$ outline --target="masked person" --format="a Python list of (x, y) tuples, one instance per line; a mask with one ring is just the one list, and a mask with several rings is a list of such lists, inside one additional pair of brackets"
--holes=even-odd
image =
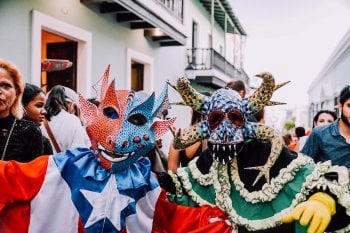
[[(194, 90), (186, 78), (180, 78), (176, 85), (172, 85), (179, 93), (187, 105), (207, 116), (207, 120), (175, 133), (174, 146), (178, 148), (184, 148), (204, 138), (208, 138), (208, 150), (192, 161), (184, 168), (178, 168), (176, 173), (160, 174), (160, 182), (167, 192), (167, 198), (158, 205), (158, 209), (163, 209), (164, 215), (157, 215), (155, 221), (169, 232), (178, 232), (176, 227), (180, 225), (182, 232), (252, 232), (256, 231), (273, 233), (282, 232), (289, 233), (300, 232), (317, 233), (338, 230), (349, 231), (350, 227), (349, 204), (349, 183), (348, 172), (345, 167), (332, 167), (330, 162), (316, 165), (308, 156), (294, 152), (283, 146), (283, 139), (276, 131), (264, 125), (253, 122), (247, 121), (248, 114), (253, 114), (262, 109), (267, 105), (275, 105), (277, 102), (270, 102), (273, 92), (284, 84), (276, 85), (273, 76), (267, 72), (257, 75), (264, 80), (260, 87), (248, 98), (243, 98), (235, 91), (227, 89), (220, 89), (216, 91), (209, 97), (204, 96)], [(220, 231), (208, 231), (213, 227), (220, 227)], [(181, 224), (175, 219), (181, 214)]]
[(150, 95), (140, 92), (135, 92), (127, 90), (114, 90), (114, 82), (108, 85), (109, 67), (103, 76), (98, 107), (81, 96), (79, 98), (82, 115), (86, 121), (86, 126), (91, 136), (96, 140), (97, 148), (93, 149), (81, 146), (50, 156), (42, 156), (26, 164), (13, 161), (0, 161), (0, 182), (2, 187), (0, 191), (0, 232), (33, 233), (48, 232), (52, 233), (73, 232), (112, 232), (118, 233), (127, 232), (136, 233), (140, 232), (151, 233), (155, 206), (161, 191), (155, 176), (151, 171), (151, 165), (149, 159), (144, 157), (154, 146), (156, 141), (173, 125), (175, 119), (154, 121), (167, 98), (167, 87), (156, 100), (154, 94)]

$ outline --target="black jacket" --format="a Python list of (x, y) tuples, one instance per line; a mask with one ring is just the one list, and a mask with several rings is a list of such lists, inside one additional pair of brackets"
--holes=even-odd
[(42, 135), (39, 127), (36, 123), (22, 119), (20, 120), (17, 119), (12, 132), (11, 135), (10, 134), (11, 129), (15, 120), (13, 116), (8, 117), (0, 119), (0, 160), (2, 156), (8, 137), (10, 136), (6, 151), (3, 160), (15, 160), (21, 162), (28, 162), (39, 156), (43, 154), (43, 146)]

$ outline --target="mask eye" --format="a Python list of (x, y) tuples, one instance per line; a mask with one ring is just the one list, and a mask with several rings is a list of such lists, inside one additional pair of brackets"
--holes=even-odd
[(232, 124), (233, 124), (239, 128), (243, 127), (244, 123), (245, 123), (244, 118), (241, 113), (242, 112), (240, 112), (236, 110), (232, 110), (227, 113), (228, 117), (228, 118)]
[(225, 116), (224, 112), (217, 110), (215, 110), (211, 112), (210, 113), (208, 117), (209, 128), (212, 130), (218, 127), (223, 120), (224, 120)]
[(147, 120), (145, 116), (141, 114), (138, 113), (136, 114), (131, 115), (128, 119), (129, 122), (135, 125), (141, 126), (142, 125), (146, 124), (147, 122)]
[(119, 116), (117, 112), (114, 108), (110, 107), (105, 108), (103, 110), (103, 114), (107, 117), (112, 119), (116, 119), (120, 117)]

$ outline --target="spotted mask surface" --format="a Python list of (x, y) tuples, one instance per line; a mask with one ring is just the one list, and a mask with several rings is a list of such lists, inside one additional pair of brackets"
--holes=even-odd
[(164, 120), (154, 120), (164, 108), (168, 106), (167, 87), (166, 85), (163, 91), (156, 101), (154, 93), (150, 95), (142, 92), (135, 92), (127, 90), (115, 90), (113, 80), (108, 87), (109, 66), (105, 72), (103, 77), (100, 81), (100, 95), (98, 99), (100, 103), (98, 107), (85, 99), (80, 94), (79, 98), (82, 116), (87, 121), (87, 131), (92, 140), (96, 142), (94, 149), (97, 155), (100, 155), (108, 169), (115, 171), (127, 169), (133, 163), (137, 161), (141, 156), (146, 154), (154, 147), (156, 139), (160, 138), (173, 124), (176, 119)]
[(221, 89), (214, 92), (211, 97), (211, 101), (210, 101), (208, 118), (206, 122), (207, 124), (209, 135), (208, 142), (209, 146), (209, 150), (217, 161), (224, 163), (228, 162), (232, 160), (232, 155), (235, 155), (236, 151), (236, 145), (244, 141), (245, 138), (253, 136), (256, 131), (257, 124), (253, 124), (247, 121), (247, 112), (246, 105), (239, 94), (235, 91), (227, 89)]
[(283, 139), (274, 129), (258, 123), (247, 121), (248, 114), (253, 114), (264, 108), (264, 106), (284, 104), (270, 101), (273, 92), (284, 85), (289, 82), (282, 83), (276, 86), (272, 75), (266, 72), (256, 75), (264, 80), (261, 85), (249, 98), (241, 98), (237, 92), (232, 90), (223, 88), (216, 91), (210, 96), (206, 96), (199, 93), (190, 86), (190, 82), (185, 77), (179, 78), (176, 85), (170, 84), (182, 97), (184, 102), (180, 104), (189, 106), (194, 110), (199, 112), (207, 116), (206, 120), (201, 122), (186, 129), (181, 129), (175, 133), (174, 147), (182, 149), (200, 140), (208, 138), (208, 149), (214, 159), (223, 164), (230, 163), (237, 154), (236, 145), (243, 142), (248, 139), (270, 140), (272, 144), (271, 151), (268, 160), (264, 165), (253, 167), (249, 167), (244, 169), (252, 169), (260, 171), (253, 185), (263, 176), (269, 183), (269, 172), (281, 152), (283, 144)]

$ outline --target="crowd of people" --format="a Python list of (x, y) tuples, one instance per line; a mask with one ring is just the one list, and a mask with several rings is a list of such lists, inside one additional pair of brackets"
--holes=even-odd
[[(60, 85), (55, 86), (47, 94), (38, 86), (25, 82), (18, 68), (11, 62), (4, 60), (0, 60), (0, 126), (1, 132), (0, 136), (1, 160), (8, 161), (29, 162), (43, 155), (50, 155), (59, 153), (75, 147), (89, 148), (97, 143), (87, 131), (84, 125), (85, 120), (81, 115), (78, 94), (70, 88)], [(294, 132), (283, 135), (284, 144), (281, 149), (282, 153), (292, 157), (299, 152), (312, 158), (316, 163), (330, 161), (335, 165), (344, 166), (350, 169), (350, 86), (346, 86), (341, 90), (339, 104), (340, 118), (336, 116), (335, 112), (327, 110), (321, 110), (314, 116), (312, 129), (309, 131), (302, 127), (296, 127)], [(199, 140), (186, 148), (175, 148), (173, 144), (174, 136), (169, 132), (159, 139), (146, 156), (151, 160), (151, 170), (159, 176), (164, 172), (176, 173), (179, 168), (188, 166), (190, 162), (208, 154), (212, 150), (208, 144), (208, 139)], [(252, 122), (255, 127), (264, 126), (264, 107), (253, 114), (242, 116), (235, 112), (229, 117), (229, 121), (242, 124), (237, 128), (241, 128), (248, 122)], [(239, 79), (228, 83), (225, 89), (237, 92), (240, 99), (247, 98), (246, 84)], [(234, 144), (234, 153), (258, 153), (253, 145), (250, 138), (248, 143), (238, 148)], [(192, 109), (191, 112), (192, 118), (190, 126), (208, 120), (207, 115)], [(135, 136), (133, 142), (144, 140), (148, 141), (146, 134), (141, 137)], [(168, 112), (164, 110), (162, 120), (169, 120)], [(113, 153), (108, 150), (101, 150), (109, 156)], [(142, 124), (142, 119), (136, 117), (136, 121)], [(122, 147), (128, 147), (128, 142), (124, 142)], [(276, 142), (272, 140), (272, 146), (277, 146)], [(171, 125), (172, 131), (176, 131), (175, 127)], [(100, 104), (94, 102), (94, 107)], [(0, 222), (1, 220), (1, 207), (0, 209)], [(265, 145), (259, 144), (264, 149)], [(141, 143), (138, 148), (143, 148)], [(99, 161), (104, 160), (100, 156)]]
[(90, 141), (79, 117), (79, 106), (77, 93), (70, 88), (59, 85), (53, 87), (51, 91), (47, 94), (38, 86), (28, 83), (24, 83), (19, 69), (13, 64), (4, 60), (0, 60), (1, 104), (0, 112), (1, 117), (0, 121), (2, 132), (1, 136), (2, 160), (16, 160), (22, 162), (27, 162), (32, 160), (41, 155), (48, 155), (63, 151), (75, 146), (90, 146)]

